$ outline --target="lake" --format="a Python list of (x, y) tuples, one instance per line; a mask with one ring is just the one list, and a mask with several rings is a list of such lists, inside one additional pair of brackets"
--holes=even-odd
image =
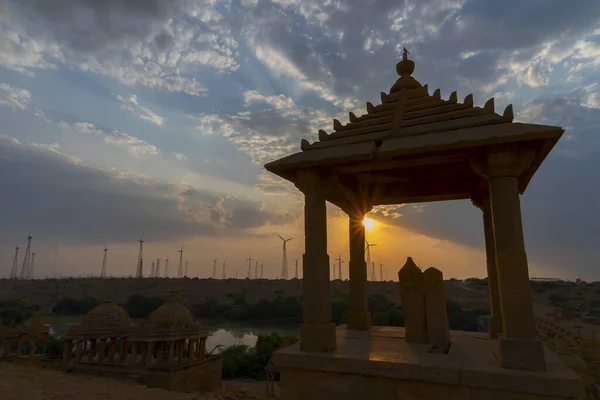
[[(227, 347), (237, 344), (242, 344), (250, 346), (255, 346), (259, 334), (268, 334), (272, 332), (276, 332), (282, 335), (288, 335), (299, 336), (299, 326), (279, 326), (275, 327), (266, 325), (256, 325), (233, 322), (204, 324), (211, 334), (207, 339), (206, 344), (206, 348), (208, 352), (212, 351), (217, 346)], [(75, 319), (65, 320), (55, 322), (51, 321), (46, 322), (50, 328), (50, 334), (59, 336), (66, 332), (69, 328), (78, 324), (80, 317)]]

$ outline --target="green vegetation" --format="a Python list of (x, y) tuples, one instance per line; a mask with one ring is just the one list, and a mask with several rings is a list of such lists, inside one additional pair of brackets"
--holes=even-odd
[(572, 300), (572, 298), (561, 294), (554, 293), (547, 296), (549, 300), (553, 306), (561, 306)]
[(5, 299), (0, 301), (0, 321), (5, 324), (9, 324), (14, 320), (18, 324), (22, 324), (34, 315), (36, 311), (38, 311), (40, 307), (26, 302), (20, 299)]
[[(299, 298), (292, 296), (283, 297), (279, 295), (272, 300), (263, 299), (253, 304), (249, 303), (243, 293), (227, 295), (231, 302), (221, 303), (209, 296), (204, 302), (191, 307), (191, 311), (199, 320), (230, 321), (243, 321), (268, 324), (295, 325), (302, 323), (302, 304)], [(384, 295), (373, 295), (368, 298), (368, 306), (371, 313), (373, 325), (386, 326), (404, 326), (404, 316), (402, 308), (390, 301)], [(450, 299), (447, 302), (450, 329), (472, 331), (480, 330), (478, 316), (490, 314), (488, 309), (470, 310), (464, 310), (460, 304)], [(132, 318), (146, 318), (157, 308), (164, 303), (163, 299), (134, 294), (122, 305)], [(53, 309), (56, 314), (67, 315), (84, 314), (94, 304), (95, 298), (86, 298), (79, 301), (68, 298), (62, 298)], [(339, 324), (347, 323), (349, 308), (349, 294), (336, 292), (332, 296), (331, 308), (332, 322)]]
[(251, 347), (243, 345), (238, 345), (230, 346), (219, 353), (223, 356), (223, 366), (222, 375), (223, 379), (242, 378), (247, 378), (261, 380), (265, 380), (265, 368), (272, 355), (272, 353), (283, 345), (289, 345), (298, 341), (298, 337), (288, 336), (283, 336), (274, 332), (267, 335), (259, 335), (255, 347)]
[(161, 298), (147, 297), (140, 294), (134, 294), (122, 305), (127, 311), (131, 318), (146, 318), (155, 310), (165, 302), (165, 300)]
[(54, 314), (66, 316), (82, 315), (87, 313), (90, 310), (98, 305), (99, 305), (99, 301), (93, 297), (85, 297), (81, 300), (77, 300), (69, 297), (62, 297), (56, 304), (53, 308), (52, 311)]

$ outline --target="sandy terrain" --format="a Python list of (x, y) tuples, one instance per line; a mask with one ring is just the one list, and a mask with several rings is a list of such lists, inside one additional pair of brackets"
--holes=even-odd
[(257, 400), (265, 398), (263, 384), (251, 382), (225, 382), (222, 390), (218, 392), (209, 394), (193, 394), (173, 392), (155, 388), (151, 389), (139, 384), (79, 375), (71, 375), (50, 369), (30, 368), (3, 362), (0, 365), (0, 399), (5, 400), (136, 400), (142, 399), (147, 400)]

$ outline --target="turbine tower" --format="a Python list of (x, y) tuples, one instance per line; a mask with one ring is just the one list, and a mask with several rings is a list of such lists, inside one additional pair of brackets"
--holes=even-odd
[(216, 279), (216, 268), (217, 258), (213, 259), (213, 273), (212, 275), (213, 279)]
[(58, 246), (56, 246), (55, 249), (54, 261), (53, 266), (52, 278), (55, 278), (56, 274), (55, 275), (56, 269), (57, 256), (58, 250)]
[(160, 276), (160, 258), (157, 258), (156, 263), (155, 272), (154, 277), (159, 278)]
[(255, 265), (255, 279), (258, 279), (258, 263), (256, 260)]
[(138, 260), (136, 272), (135, 278), (142, 278), (143, 276), (143, 245), (144, 241), (143, 238), (143, 234), (140, 240), (137, 241), (140, 243)]
[(295, 264), (295, 279), (299, 279), (299, 274), (298, 276), (299, 272), (298, 267), (299, 258), (295, 259), (294, 258)]
[(151, 265), (151, 269), (150, 278), (154, 278), (155, 274), (155, 262), (153, 261)]
[(31, 261), (29, 268), (29, 272), (28, 279), (33, 279), (34, 264), (35, 258), (35, 252), (32, 252), (32, 256)]
[(26, 249), (25, 255), (19, 277), (21, 279), (26, 279), (28, 275), (28, 270), (30, 265), (31, 249), (31, 242), (33, 237), (30, 235), (28, 235), (27, 240), (28, 241)]
[(383, 272), (383, 265), (384, 264), (380, 263), (380, 281), (384, 281)]
[(281, 235), (277, 235), (283, 242), (283, 255), (282, 264), (281, 275), (281, 279), (288, 279), (288, 274), (287, 255), (287, 248), (286, 246), (288, 241), (292, 240), (294, 238), (284, 239)]
[(225, 266), (225, 262), (223, 262), (222, 269), (222, 278), (223, 280), (226, 279)]
[(178, 278), (182, 278), (183, 276), (183, 257), (182, 259), (183, 253), (183, 245), (180, 250), (177, 251), (180, 253), (178, 269)]
[(168, 272), (169, 263), (169, 259), (167, 257), (165, 261), (165, 266), (164, 277), (167, 278), (169, 277)]
[(366, 247), (367, 263), (367, 267), (371, 266), (371, 276), (370, 280), (374, 282), (375, 278), (374, 264), (372, 264), (371, 259), (370, 249), (371, 247), (375, 247), (378, 245), (374, 244), (369, 244), (369, 243), (365, 238)]
[(184, 276), (187, 277), (188, 277), (188, 262), (186, 259), (185, 264), (185, 271)]
[(10, 275), (10, 279), (15, 279), (17, 278), (18, 266), (18, 258), (19, 246), (16, 246), (15, 249), (15, 253), (11, 270)]
[(247, 274), (248, 279), (251, 279), (251, 262), (254, 261), (251, 257), (251, 255), (249, 255), (249, 258), (245, 261), (248, 261), (248, 276)]
[(265, 265), (261, 264), (260, 275), (260, 279), (263, 279), (263, 274), (264, 266)]
[(106, 278), (107, 266), (107, 250), (109, 250), (105, 247), (104, 246), (103, 253), (103, 258), (101, 270), (101, 277), (102, 279)]
[(338, 279), (341, 280), (342, 280), (342, 266), (343, 260), (341, 259), (341, 255), (339, 255), (338, 260)]

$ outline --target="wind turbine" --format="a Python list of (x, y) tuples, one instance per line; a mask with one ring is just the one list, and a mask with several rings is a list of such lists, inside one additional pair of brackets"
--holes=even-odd
[(249, 255), (249, 258), (245, 261), (248, 261), (248, 276), (247, 274), (248, 279), (251, 279), (251, 262), (254, 261), (256, 261), (251, 258), (251, 255)]
[(298, 270), (298, 266), (299, 258), (295, 259), (294, 258), (295, 264), (295, 279), (299, 279)]
[(151, 269), (150, 278), (154, 278), (155, 274), (155, 263), (154, 260), (151, 264)]
[(156, 265), (154, 277), (159, 278), (160, 278), (160, 258), (157, 258), (156, 263)]
[(177, 251), (180, 253), (178, 271), (178, 278), (182, 278), (183, 276), (183, 261), (182, 257), (183, 253), (183, 246), (184, 248), (183, 244), (180, 250)]
[(28, 234), (27, 239), (27, 245), (25, 255), (19, 277), (21, 279), (26, 279), (28, 276), (28, 270), (30, 265), (31, 249), (31, 242), (33, 238), (30, 234)]
[(384, 281), (383, 272), (383, 265), (384, 264), (380, 263), (380, 281)]
[(184, 276), (187, 277), (188, 277), (188, 260), (186, 260), (185, 263), (185, 271)]
[(288, 279), (287, 251), (287, 247), (286, 246), (288, 241), (292, 240), (293, 238), (284, 239), (283, 237), (278, 234), (277, 236), (283, 241), (283, 255), (282, 264), (281, 275), (281, 279)]
[(225, 266), (225, 262), (223, 262), (222, 269), (222, 278), (223, 280), (226, 279)]
[(18, 258), (19, 246), (16, 246), (15, 249), (15, 253), (11, 270), (10, 275), (10, 279), (15, 279), (17, 278), (18, 264)]
[(216, 257), (213, 261), (213, 273), (212, 275), (213, 279), (216, 279), (216, 267), (217, 259)]
[(144, 235), (143, 233), (141, 237), (138, 241), (140, 244), (139, 252), (138, 261), (136, 272), (136, 278), (142, 278), (143, 276), (143, 245), (144, 241), (143, 239)]
[(35, 258), (35, 252), (32, 252), (32, 256), (31, 261), (28, 272), (29, 272), (28, 280), (29, 279), (33, 279), (34, 264)]
[(263, 279), (263, 272), (264, 266), (265, 265), (261, 264), (260, 275), (260, 279)]
[(107, 250), (109, 250), (105, 247), (104, 246), (103, 253), (103, 258), (101, 272), (101, 277), (102, 279), (106, 278), (107, 266)]
[(255, 261), (255, 279), (258, 279), (258, 261)]
[(369, 243), (365, 238), (366, 247), (365, 252), (366, 250), (367, 260), (367, 266), (371, 268), (371, 278), (370, 280), (374, 281), (375, 277), (374, 264), (372, 264), (371, 259), (370, 249), (371, 247), (375, 247), (378, 245), (374, 244), (369, 244)]
[(165, 262), (165, 266), (164, 277), (167, 278), (169, 277), (168, 266), (169, 268), (169, 263), (170, 263), (168, 258), (166, 258)]

